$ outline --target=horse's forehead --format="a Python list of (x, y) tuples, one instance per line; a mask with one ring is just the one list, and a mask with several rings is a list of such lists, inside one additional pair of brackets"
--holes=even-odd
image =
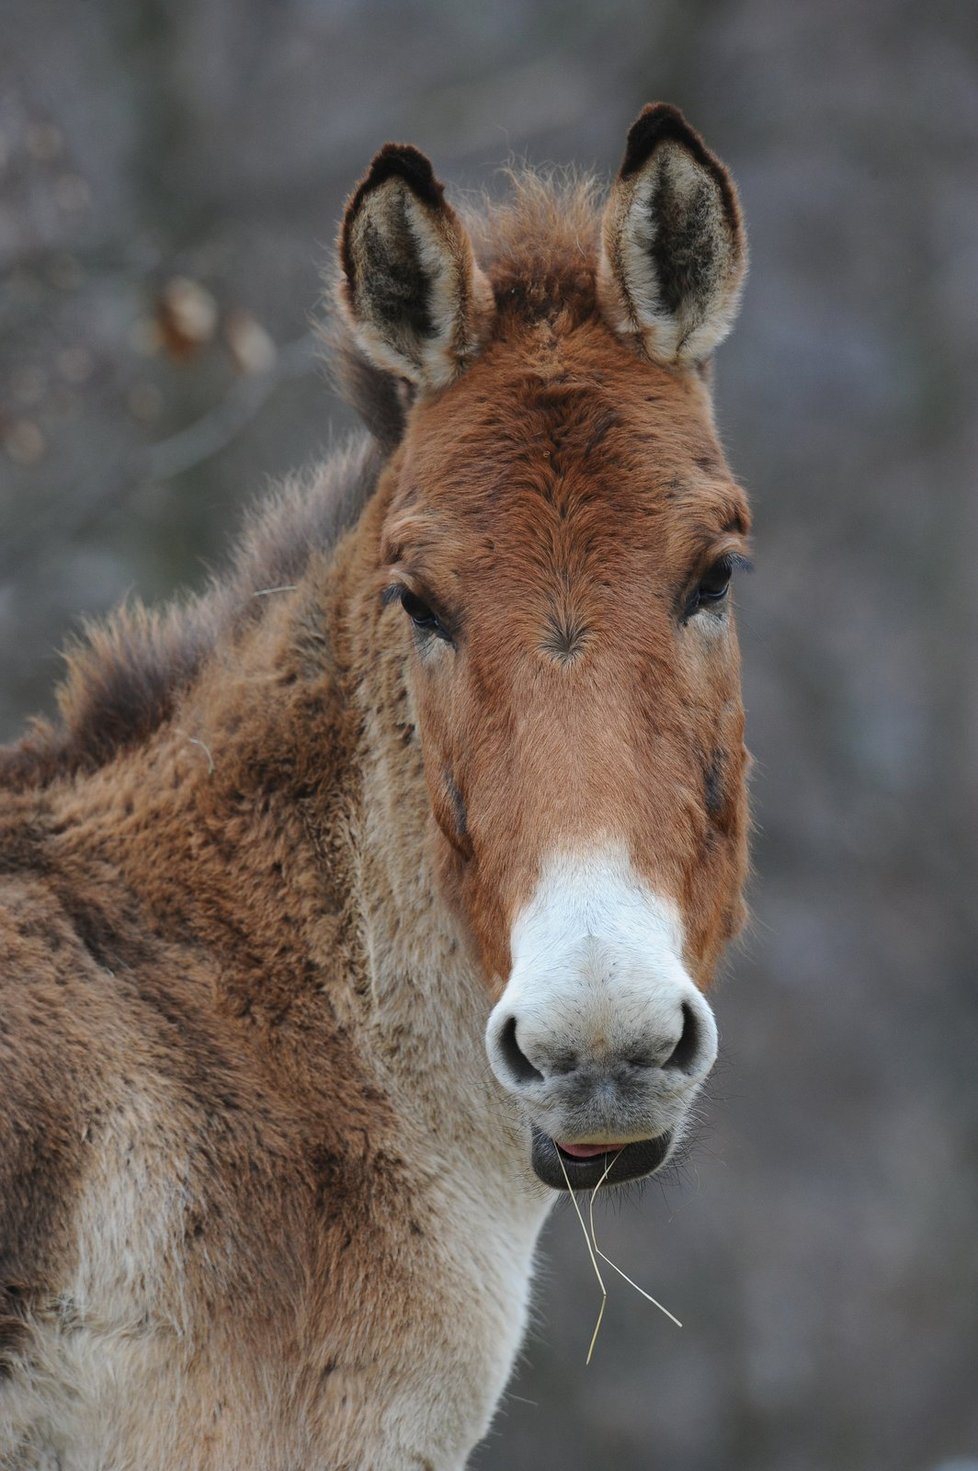
[(640, 470), (649, 487), (675, 473), (682, 464), (722, 463), (705, 388), (692, 374), (679, 375), (602, 341), (600, 335), (542, 357), (509, 348), (489, 353), (450, 389), (416, 416), (412, 428), (412, 459), (424, 479), (421, 488), (427, 497), (438, 498), (455, 490), (484, 489), (496, 478), (533, 474), (559, 481), (585, 473), (595, 477), (624, 469)]
[(493, 552), (496, 570), (502, 573), (506, 546), (515, 540), (522, 560), (536, 542), (545, 544), (551, 566), (557, 553), (614, 551), (620, 571), (631, 553), (662, 553), (695, 522), (719, 527), (728, 519), (731, 497), (743, 502), (732, 482), (713, 429), (708, 399), (701, 385), (654, 366), (630, 362), (619, 352), (585, 355), (567, 370), (551, 374), (511, 362), (482, 365), (416, 420), (408, 466), (413, 502), (427, 508), (426, 527), (444, 531), (456, 558)]
[(524, 443), (550, 426), (572, 435), (576, 429), (587, 430), (591, 420), (616, 408), (620, 431), (639, 434), (650, 429), (698, 438), (710, 425), (709, 398), (696, 376), (641, 359), (616, 340), (599, 324), (589, 323), (585, 328), (565, 333), (548, 331), (541, 342), (539, 333), (527, 330), (497, 343), (430, 409), (427, 424), (472, 436), (482, 429)]

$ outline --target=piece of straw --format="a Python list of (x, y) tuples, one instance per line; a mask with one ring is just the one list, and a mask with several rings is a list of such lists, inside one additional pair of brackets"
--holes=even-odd
[(591, 1193), (589, 1203), (589, 1231), (570, 1182), (559, 1146), (557, 1146), (558, 1158), (569, 1194), (584, 1235), (588, 1252), (602, 1295), (599, 1310), (586, 1357), (586, 1365), (590, 1364), (605, 1310), (607, 1299), (607, 1290), (597, 1262), (598, 1256), (636, 1291), (657, 1308), (677, 1326), (682, 1327), (680, 1320), (633, 1280), (611, 1259), (597, 1245), (594, 1221), (594, 1204), (596, 1196), (621, 1154), (621, 1149), (611, 1159)]

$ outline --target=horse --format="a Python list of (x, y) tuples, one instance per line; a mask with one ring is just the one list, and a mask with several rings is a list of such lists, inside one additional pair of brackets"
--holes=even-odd
[(711, 405), (711, 356), (734, 319), (747, 261), (740, 205), (728, 172), (674, 107), (656, 103), (639, 114), (606, 200), (588, 177), (513, 170), (509, 202), (453, 209), (424, 154), (405, 144), (383, 146), (347, 204), (340, 234), (331, 348), (337, 376), (366, 425), (319, 468), (288, 480), (250, 521), (229, 566), (206, 590), (155, 613), (131, 604), (75, 642), (54, 719), (36, 719), (0, 759), (0, 1458), (4, 1471), (339, 1471), (459, 1468), (487, 1429), (524, 1334), (537, 1234), (559, 1193), (649, 1176), (674, 1154), (718, 1047), (708, 990), (724, 947), (741, 926), (747, 851), (746, 760), (731, 578), (748, 557), (748, 508), (719, 446)]

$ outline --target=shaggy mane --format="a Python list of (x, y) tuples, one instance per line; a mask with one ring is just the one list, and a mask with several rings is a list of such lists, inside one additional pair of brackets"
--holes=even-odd
[(479, 260), (489, 275), (498, 296), (515, 286), (548, 285), (554, 300), (567, 297), (593, 282), (600, 227), (599, 197), (603, 189), (598, 180), (572, 169), (547, 169), (511, 168), (501, 171), (509, 184), (510, 198), (495, 203), (486, 192), (479, 196), (478, 206), (463, 206), (461, 212)]
[(269, 602), (262, 593), (298, 582), (314, 552), (328, 550), (357, 519), (376, 483), (383, 459), (372, 440), (363, 435), (308, 474), (289, 477), (269, 500), (250, 515), (228, 571), (201, 594), (175, 599), (157, 612), (133, 601), (102, 620), (89, 622), (65, 650), (67, 673), (57, 692), (58, 723), (35, 717), (21, 741), (0, 749), (0, 787), (23, 789), (107, 764), (117, 752), (146, 739), (172, 715), (180, 695), (191, 685), (210, 654), (229, 633), (262, 616)]
[[(117, 752), (143, 741), (171, 717), (180, 696), (193, 682), (210, 653), (243, 619), (262, 617), (262, 591), (298, 582), (313, 552), (327, 550), (355, 523), (374, 488), (384, 461), (402, 437), (409, 400), (403, 382), (374, 366), (360, 353), (339, 313), (333, 313), (323, 329), (334, 383), (370, 431), (308, 474), (291, 477), (272, 499), (252, 514), (228, 572), (200, 595), (173, 601), (159, 612), (131, 603), (103, 621), (88, 624), (66, 651), (67, 673), (57, 693), (59, 722), (34, 718), (21, 742), (0, 749), (0, 786), (22, 789), (106, 764)], [(511, 196), (502, 203), (483, 193), (460, 208), (478, 259), (491, 280), (500, 314), (540, 317), (564, 308), (592, 310), (599, 218), (596, 180), (566, 170), (504, 169)]]

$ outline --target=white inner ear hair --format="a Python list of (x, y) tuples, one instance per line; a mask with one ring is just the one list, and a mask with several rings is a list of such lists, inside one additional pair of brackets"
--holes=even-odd
[(394, 274), (400, 266), (405, 282), (411, 273), (416, 276), (416, 295), (424, 299), (431, 332), (421, 331), (406, 313), (398, 313), (394, 306), (399, 293), (381, 294), (379, 300), (393, 303), (390, 313), (379, 309), (378, 297), (367, 289), (358, 291), (355, 330), (362, 349), (375, 361), (428, 390), (442, 387), (453, 381), (466, 355), (475, 349), (475, 340), (470, 328), (472, 290), (466, 276), (467, 252), (464, 240), (453, 239), (452, 218), (439, 219), (416, 200), (408, 187), (398, 180), (390, 180), (363, 204), (360, 231), (372, 227), (388, 247)]
[[(662, 146), (635, 180), (615, 187), (628, 191), (611, 224), (618, 227), (617, 249), (609, 253), (619, 267), (617, 283), (634, 329), (638, 328), (649, 356), (662, 360), (705, 358), (729, 332), (736, 312), (742, 271), (717, 182), (680, 147)], [(674, 251), (677, 279), (687, 286), (678, 303), (668, 301), (655, 248)]]

